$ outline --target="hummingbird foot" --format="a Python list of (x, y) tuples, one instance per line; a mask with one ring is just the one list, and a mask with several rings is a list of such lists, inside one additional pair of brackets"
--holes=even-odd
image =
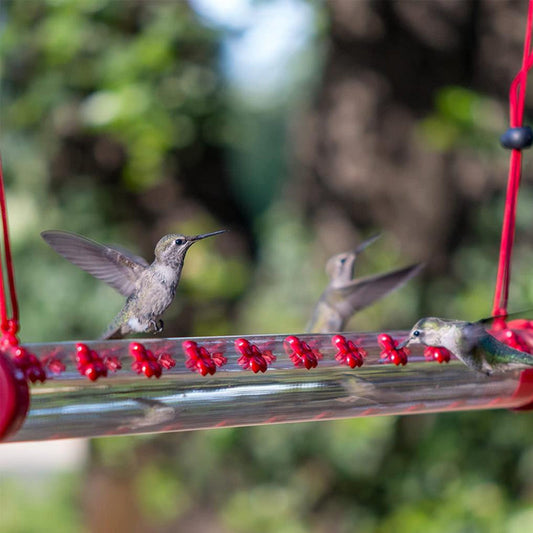
[(160, 319), (156, 321), (154, 320), (150, 320), (149, 323), (149, 330), (153, 332), (154, 334), (163, 332), (164, 326), (164, 322)]

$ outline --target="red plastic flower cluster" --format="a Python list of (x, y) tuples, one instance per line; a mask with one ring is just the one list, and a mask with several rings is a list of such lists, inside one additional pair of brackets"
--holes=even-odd
[(144, 373), (147, 378), (154, 376), (158, 379), (162, 373), (162, 367), (157, 358), (151, 350), (147, 350), (140, 342), (132, 342), (129, 346), (130, 355), (135, 359), (131, 366), (133, 370), (139, 374)]
[(237, 362), (244, 369), (250, 369), (255, 373), (260, 372), (264, 373), (272, 362), (276, 360), (276, 356), (274, 356), (270, 350), (261, 351), (257, 346), (242, 338), (235, 339), (235, 346), (237, 350), (241, 355)]
[[(500, 341), (515, 349), (528, 353), (533, 353), (533, 322), (525, 319), (519, 319), (511, 321), (507, 324), (503, 319), (499, 318), (494, 321), (491, 329), (489, 332), (493, 335)], [(516, 330), (520, 330), (519, 334)]]
[(317, 350), (311, 349), (309, 345), (295, 336), (288, 336), (284, 341), (283, 345), (286, 353), (296, 367), (304, 367), (307, 369), (315, 368), (318, 364), (318, 360), (322, 358), (322, 354)]
[(191, 371), (200, 373), (203, 377), (208, 374), (214, 375), (217, 368), (227, 363), (227, 359), (219, 351), (212, 354), (204, 347), (197, 344), (196, 342), (188, 340), (182, 343), (183, 348), (187, 355), (186, 365)]
[(174, 367), (176, 364), (175, 360), (173, 358), (169, 353), (163, 352), (158, 357), (158, 361), (163, 368), (167, 370)]
[(353, 368), (362, 366), (364, 359), (367, 355), (367, 353), (362, 347), (358, 347), (353, 341), (348, 341), (343, 335), (334, 335), (332, 338), (332, 344), (338, 351), (335, 356), (335, 358), (339, 363)]
[(424, 356), (427, 361), (436, 361), (440, 363), (449, 362), (452, 354), (449, 350), (443, 347), (437, 347), (427, 346), (424, 350)]
[(78, 371), (92, 381), (96, 380), (100, 377), (106, 377), (108, 370), (103, 360), (96, 351), (90, 350), (88, 346), (82, 343), (76, 343), (76, 359)]
[(404, 347), (402, 348), (398, 348), (398, 342), (393, 339), (390, 335), (383, 333), (378, 335), (377, 339), (378, 343), (382, 349), (380, 356), (381, 359), (391, 362), (397, 366), (402, 365), (406, 365), (408, 361), (408, 354), (410, 353), (408, 349)]
[(48, 359), (46, 363), (46, 367), (54, 374), (59, 374), (65, 371), (66, 367), (64, 363), (60, 360), (52, 357)]
[(14, 349), (13, 361), (16, 366), (22, 371), (26, 379), (34, 383), (38, 381), (43, 382), (46, 380), (46, 374), (41, 363), (35, 355), (29, 352), (24, 348), (19, 346)]
[(104, 362), (106, 366), (110, 371), (114, 372), (121, 369), (122, 368), (122, 364), (120, 360), (117, 356), (109, 355), (108, 355), (104, 357)]

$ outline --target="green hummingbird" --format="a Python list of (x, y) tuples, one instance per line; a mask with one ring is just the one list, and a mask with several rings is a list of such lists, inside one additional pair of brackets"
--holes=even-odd
[(223, 233), (227, 230), (223, 230), (192, 236), (173, 234), (163, 236), (155, 246), (155, 260), (150, 264), (143, 258), (135, 255), (124, 249), (100, 244), (78, 234), (62, 231), (51, 230), (42, 232), (41, 236), (55, 251), (77, 266), (110, 285), (127, 299), (123, 307), (103, 335), (101, 339), (118, 339), (132, 332), (162, 332), (164, 324), (160, 317), (173, 301), (180, 278), (187, 250), (196, 242), (202, 239)]
[(356, 259), (361, 252), (381, 236), (378, 234), (364, 241), (354, 250), (335, 255), (329, 259), (326, 265), (326, 272), (330, 278), (330, 282), (320, 297), (315, 307), (311, 318), (305, 331), (312, 333), (328, 333), (342, 331), (353, 314), (394, 290), (400, 287), (419, 272), (424, 265), (416, 264), (396, 270), (362, 278), (354, 279), (354, 274)]
[(501, 342), (493, 336), (485, 329), (484, 324), (490, 322), (493, 318), (486, 319), (476, 322), (471, 322), (430, 317), (420, 319), (413, 327), (408, 336), (398, 347), (404, 347), (410, 344), (419, 343), (428, 346), (445, 347), (467, 366), (476, 371), (489, 375), (519, 368), (533, 367), (533, 355), (512, 348)]

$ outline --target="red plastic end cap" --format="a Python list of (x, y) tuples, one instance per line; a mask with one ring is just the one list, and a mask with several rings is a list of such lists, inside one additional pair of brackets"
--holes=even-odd
[(519, 384), (513, 395), (513, 398), (518, 398), (523, 399), (524, 403), (517, 407), (511, 409), (514, 411), (520, 411), (533, 410), (533, 369), (527, 369), (521, 372)]
[(25, 418), (29, 408), (30, 398), (28, 384), (21, 373), (13, 364), (8, 357), (0, 352), (0, 441), (4, 439), (9, 435), (17, 431), (21, 426)]

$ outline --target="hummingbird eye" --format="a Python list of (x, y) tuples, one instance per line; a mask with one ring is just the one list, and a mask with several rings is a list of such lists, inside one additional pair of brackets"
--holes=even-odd
[(175, 244), (179, 246), (183, 245), (186, 242), (184, 238), (178, 238), (175, 240)]
[(413, 332), (413, 336), (418, 337), (420, 336), (420, 331), (418, 330), (416, 330)]

